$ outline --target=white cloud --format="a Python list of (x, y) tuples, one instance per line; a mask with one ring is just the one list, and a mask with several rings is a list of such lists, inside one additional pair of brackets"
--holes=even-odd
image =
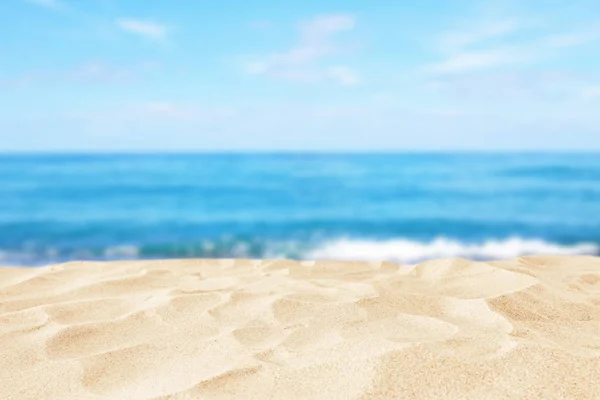
[(325, 68), (318, 65), (319, 61), (327, 57), (334, 55), (339, 52), (340, 46), (336, 44), (334, 38), (336, 34), (353, 29), (355, 25), (355, 18), (349, 15), (342, 14), (336, 15), (322, 16), (300, 23), (298, 43), (287, 51), (272, 54), (246, 64), (246, 72), (257, 75), (266, 75), (277, 78), (307, 82), (313, 82), (329, 78), (345, 85), (357, 83), (359, 80), (357, 74), (346, 67), (333, 67)]
[(460, 51), (469, 46), (475, 45), (493, 39), (503, 37), (515, 32), (519, 28), (515, 19), (507, 19), (505, 20), (493, 21), (486, 24), (481, 24), (469, 31), (454, 31), (443, 34), (439, 40), (439, 47), (442, 52), (449, 53)]
[(517, 31), (519, 26), (514, 17), (495, 21), (477, 22), (473, 27), (460, 31), (452, 31), (441, 34), (435, 46), (444, 60), (427, 67), (427, 71), (438, 73), (457, 73), (488, 68), (496, 66), (519, 62), (523, 56), (517, 47), (504, 45), (489, 47), (489, 42), (504, 40)]
[(117, 20), (117, 25), (122, 29), (131, 33), (146, 37), (150, 39), (157, 40), (161, 40), (165, 39), (167, 32), (167, 28), (163, 25), (148, 21), (139, 20), (135, 19), (124, 18)]
[(463, 72), (493, 67), (501, 65), (518, 63), (527, 60), (527, 56), (514, 49), (507, 48), (505, 49), (493, 49), (481, 51), (467, 52), (463, 52), (453, 55), (446, 60), (431, 67), (432, 72), (449, 73)]
[(592, 85), (584, 88), (581, 92), (581, 97), (585, 100), (600, 100), (600, 85)]
[(467, 29), (462, 32), (450, 32), (441, 34), (435, 46), (442, 60), (426, 67), (426, 71), (438, 73), (461, 73), (488, 69), (498, 67), (515, 66), (538, 62), (559, 55), (560, 51), (590, 43), (600, 37), (596, 31), (556, 32), (552, 33), (544, 32), (526, 31), (513, 18), (484, 23), (476, 23), (474, 29)]

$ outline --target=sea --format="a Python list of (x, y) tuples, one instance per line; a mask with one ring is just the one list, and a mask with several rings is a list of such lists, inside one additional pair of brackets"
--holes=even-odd
[(0, 265), (38, 266), (74, 260), (153, 259), (178, 258), (273, 258), (351, 260), (386, 260), (411, 264), (430, 259), (457, 257), (479, 260), (505, 259), (528, 254), (600, 254), (600, 154), (482, 153), (412, 153), (356, 154), (294, 153), (110, 154), (0, 154)]

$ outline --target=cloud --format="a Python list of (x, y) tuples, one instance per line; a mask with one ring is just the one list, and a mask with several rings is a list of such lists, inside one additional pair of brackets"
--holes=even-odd
[(135, 19), (123, 18), (116, 21), (116, 22), (119, 27), (124, 30), (131, 33), (155, 40), (162, 40), (166, 38), (167, 28), (163, 25), (148, 21), (146, 21)]
[(473, 29), (466, 31), (453, 31), (445, 33), (440, 37), (438, 46), (443, 53), (452, 53), (463, 50), (464, 48), (494, 39), (510, 35), (518, 29), (518, 25), (515, 19), (506, 19), (504, 20), (494, 21), (477, 25)]
[(488, 68), (500, 65), (504, 65), (518, 62), (522, 60), (523, 54), (514, 46), (510, 46), (505, 43), (501, 46), (489, 46), (490, 42), (504, 41), (518, 30), (519, 26), (515, 18), (509, 18), (492, 21), (477, 22), (473, 27), (458, 31), (457, 30), (441, 33), (438, 38), (435, 47), (443, 60), (426, 68), (429, 72), (440, 73), (458, 73)]
[(558, 32), (534, 32), (528, 31), (517, 23), (517, 19), (513, 18), (483, 23), (477, 23), (475, 27), (461, 32), (455, 31), (441, 34), (435, 46), (439, 55), (442, 60), (424, 68), (429, 72), (445, 74), (452, 74), (470, 72), (500, 67), (525, 65), (532, 64), (555, 57), (562, 51), (591, 43), (599, 38), (598, 32), (592, 31)]
[(588, 101), (593, 100), (600, 100), (600, 85), (589, 85), (591, 86), (584, 87), (581, 92), (581, 96), (583, 99)]
[(64, 5), (57, 0), (24, 0), (28, 3), (48, 8), (53, 9), (60, 9), (64, 7)]
[(356, 72), (352, 71), (347, 67), (323, 67), (318, 63), (325, 58), (337, 55), (340, 51), (340, 47), (335, 41), (335, 36), (342, 32), (352, 30), (355, 26), (355, 17), (348, 15), (340, 14), (336, 15), (320, 16), (308, 21), (301, 22), (299, 26), (299, 38), (296, 45), (285, 51), (271, 54), (246, 64), (246, 72), (256, 75), (264, 75), (276, 78), (307, 82), (313, 82), (325, 79), (332, 79), (344, 85), (353, 84), (360, 80)]
[(434, 65), (429, 69), (434, 72), (445, 73), (450, 73), (463, 72), (482, 69), (507, 64), (512, 64), (524, 61), (526, 58), (513, 49), (490, 49), (492, 50), (469, 52), (461, 52), (452, 56), (446, 60)]

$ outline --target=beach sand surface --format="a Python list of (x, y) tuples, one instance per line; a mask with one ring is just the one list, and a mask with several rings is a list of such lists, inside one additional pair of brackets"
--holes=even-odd
[(561, 399), (600, 399), (600, 258), (581, 256), (529, 256), (506, 261), (478, 262), (456, 259), (431, 261), (409, 267), (386, 262), (254, 260), (190, 260), (95, 262), (75, 262), (39, 268), (0, 268), (0, 399), (112, 399), (284, 399), (288, 400), (381, 399)]

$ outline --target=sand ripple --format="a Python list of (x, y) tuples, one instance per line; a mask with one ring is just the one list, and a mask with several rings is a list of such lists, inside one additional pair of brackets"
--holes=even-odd
[(540, 256), (485, 263), (458, 259), (431, 261), (409, 268), (386, 262), (299, 262), (280, 260), (202, 260), (136, 261), (105, 263), (69, 263), (38, 269), (0, 268), (0, 399), (328, 399), (600, 399), (600, 259), (591, 257)]

